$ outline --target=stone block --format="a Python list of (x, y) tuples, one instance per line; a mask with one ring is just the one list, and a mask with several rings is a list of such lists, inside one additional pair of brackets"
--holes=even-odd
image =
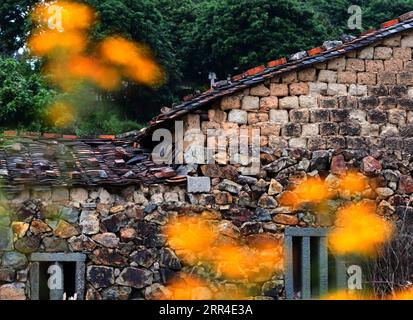
[(373, 124), (379, 124), (386, 123), (387, 121), (387, 116), (386, 112), (380, 110), (374, 109), (373, 110), (369, 110), (367, 113), (367, 121)]
[(201, 128), (200, 114), (188, 114), (184, 117), (183, 121), (184, 123), (183, 127), (185, 133), (186, 132), (190, 130), (200, 130)]
[(401, 72), (397, 74), (397, 83), (400, 84), (404, 85), (413, 86), (413, 72), (405, 71), (407, 72)]
[(265, 97), (270, 95), (270, 89), (269, 89), (263, 84), (256, 86), (251, 88), (250, 91), (250, 95), (252, 96)]
[(338, 99), (334, 97), (320, 97), (319, 100), (319, 106), (320, 108), (324, 108), (329, 109), (338, 108)]
[(401, 47), (404, 48), (413, 48), (413, 35), (410, 35), (402, 37), (401, 42)]
[(260, 101), (259, 106), (260, 110), (267, 111), (271, 109), (275, 109), (278, 108), (278, 98), (275, 96), (271, 96), (267, 97), (264, 97), (260, 99)]
[(326, 122), (324, 123), (320, 123), (320, 135), (325, 136), (338, 134), (339, 125), (335, 123), (331, 122)]
[(17, 283), (5, 284), (0, 286), (0, 300), (26, 300), (25, 291), (25, 286), (23, 283), (19, 283), (15, 282)]
[(405, 110), (396, 109), (392, 109), (388, 111), (388, 119), (389, 123), (397, 125), (402, 125), (406, 123), (406, 117), (407, 115)]
[(377, 78), (375, 73), (367, 72), (361, 72), (357, 74), (357, 83), (363, 85), (375, 85), (377, 82)]
[(248, 115), (247, 111), (243, 110), (233, 109), (228, 114), (228, 121), (231, 122), (239, 124), (247, 124), (248, 120)]
[(363, 97), (359, 99), (359, 108), (362, 109), (372, 109), (377, 107), (379, 103), (379, 99), (377, 97), (373, 96), (369, 96), (367, 97)]
[(305, 138), (291, 138), (289, 141), (289, 147), (292, 148), (306, 148), (307, 146), (307, 139)]
[(388, 90), (388, 86), (383, 85), (380, 85), (376, 86), (370, 86), (368, 89), (368, 95), (373, 96), (388, 96), (389, 92)]
[(347, 84), (356, 83), (357, 81), (357, 73), (353, 71), (341, 71), (339, 72), (338, 73), (337, 82), (343, 84)]
[(360, 137), (355, 137), (357, 136), (351, 137), (353, 136), (349, 136), (345, 138), (346, 140), (347, 148), (357, 150), (361, 149), (366, 148), (366, 142), (364, 138)]
[(315, 83), (309, 83), (309, 95), (312, 97), (317, 97), (321, 95), (326, 95), (327, 93), (327, 83), (319, 82)]
[(347, 85), (343, 84), (331, 83), (328, 84), (327, 95), (334, 96), (347, 95)]
[(153, 274), (150, 270), (138, 268), (128, 267), (123, 269), (119, 276), (116, 280), (116, 284), (124, 286), (132, 287), (133, 288), (140, 289), (152, 284), (153, 280)]
[(384, 64), (382, 60), (366, 60), (365, 63), (366, 67), (366, 71), (369, 72), (379, 72), (384, 71)]
[(79, 224), (82, 229), (82, 233), (89, 235), (96, 234), (99, 232), (100, 228), (100, 223), (98, 217), (98, 216), (95, 212), (91, 211), (83, 210), (80, 216), (80, 220)]
[(52, 197), (52, 192), (51, 188), (48, 188), (41, 187), (37, 188), (34, 188), (31, 193), (31, 198), (38, 199), (39, 199), (46, 202), (50, 201)]
[(339, 108), (344, 109), (349, 109), (353, 110), (358, 108), (358, 98), (353, 96), (341, 96), (343, 97), (338, 97)]
[(381, 125), (380, 131), (380, 135), (383, 136), (397, 136), (399, 133), (398, 128), (393, 124), (387, 124), (382, 126)]
[(241, 100), (240, 96), (225, 96), (227, 97), (223, 97), (220, 104), (221, 109), (223, 110), (240, 109), (241, 105)]
[(67, 201), (69, 200), (69, 189), (65, 188), (62, 188), (56, 187), (52, 189), (52, 201), (58, 202)]
[[(208, 118), (210, 122), (215, 122), (219, 124), (226, 121), (227, 117), (227, 113), (221, 110), (217, 109), (209, 109), (208, 112)], [(203, 121), (202, 123), (204, 123)]]
[(282, 134), (283, 136), (294, 137), (299, 137), (301, 134), (301, 125), (297, 123), (288, 123), (284, 125), (282, 129)]
[(253, 126), (255, 128), (259, 128), (260, 130), (260, 134), (263, 136), (272, 136), (270, 135), (278, 136), (280, 135), (281, 125), (270, 122), (260, 122), (262, 123), (258, 123)]
[(259, 97), (251, 96), (244, 96), (242, 100), (242, 104), (241, 108), (244, 110), (254, 110), (259, 109)]
[(288, 96), (289, 92), (288, 84), (285, 84), (271, 83), (270, 88), (270, 93), (272, 96), (283, 97)]
[(365, 64), (364, 60), (360, 59), (359, 59), (349, 58), (351, 59), (347, 59), (346, 70), (349, 71), (364, 72), (365, 70)]
[(366, 122), (367, 116), (366, 111), (362, 110), (351, 110), (349, 116), (350, 119), (352, 120), (356, 120), (360, 122), (361, 123)]
[(331, 136), (327, 138), (326, 143), (326, 147), (329, 149), (334, 149), (336, 150), (341, 149), (345, 149), (346, 147), (346, 141), (344, 137), (340, 136)]
[(293, 110), (290, 110), (290, 114), (289, 112), (291, 122), (302, 123), (308, 123), (309, 121), (309, 110), (305, 109), (297, 109)]
[(377, 83), (380, 84), (388, 85), (391, 84), (396, 84), (396, 75), (394, 72), (390, 72), (386, 71), (384, 72), (379, 72), (377, 75)]
[(86, 189), (80, 188), (74, 188), (70, 190), (70, 198), (72, 201), (76, 201), (81, 203), (86, 201), (88, 198), (88, 192)]
[(330, 111), (330, 118), (332, 122), (340, 122), (347, 121), (349, 118), (349, 113), (350, 113), (348, 109), (334, 109)]
[(278, 149), (283, 149), (287, 147), (288, 147), (288, 143), (286, 139), (282, 137), (274, 136), (269, 136), (268, 146), (271, 148)]
[(396, 35), (391, 37), (390, 37), (383, 40), (383, 42), (382, 42), (384, 46), (395, 47), (397, 47), (401, 45), (401, 37), (400, 35)]
[(294, 109), (299, 108), (299, 104), (298, 97), (294, 96), (288, 96), (290, 97), (285, 97), (280, 99), (279, 102), (279, 108), (282, 109)]
[(401, 97), (408, 96), (408, 94), (409, 88), (405, 85), (396, 85), (394, 86), (389, 86), (389, 95), (393, 97)]
[(404, 64), (403, 60), (397, 59), (391, 59), (384, 61), (384, 63), (385, 71), (394, 72), (402, 71), (404, 66)]
[(93, 265), (87, 267), (86, 278), (88, 282), (92, 284), (92, 285), (95, 289), (104, 288), (108, 287), (114, 284), (115, 278), (114, 274), (114, 270), (112, 267), (100, 266)]
[(312, 109), (314, 110), (310, 110), (310, 122), (314, 123), (318, 123), (325, 122), (329, 121), (329, 110), (323, 109)]
[(292, 83), (297, 82), (297, 73), (296, 71), (292, 71), (282, 76), (282, 80), (281, 78), (282, 83)]
[(314, 68), (307, 68), (298, 72), (298, 80), (301, 81), (311, 82), (316, 80), (316, 69)]
[(0, 251), (9, 251), (13, 250), (13, 232), (11, 228), (10, 227), (0, 226)]
[(363, 96), (367, 94), (368, 90), (366, 85), (354, 84), (350, 84), (348, 94), (351, 96)]
[(319, 133), (319, 125), (316, 123), (313, 123), (309, 124), (303, 124), (302, 127), (302, 131), (301, 136), (304, 137), (317, 136)]
[(26, 257), (24, 254), (17, 252), (5, 252), (2, 257), (2, 266), (12, 268), (18, 270), (25, 268), (28, 262)]
[(344, 57), (340, 57), (329, 61), (327, 67), (328, 69), (340, 71), (345, 70), (346, 66), (346, 58)]
[(336, 71), (326, 70), (320, 70), (318, 77), (318, 82), (331, 83), (336, 83), (337, 81), (337, 73)]
[(361, 126), (359, 122), (355, 121), (345, 121), (347, 122), (342, 122), (339, 124), (340, 128), (340, 134), (344, 136), (353, 136), (360, 135), (361, 131)]
[(299, 106), (302, 108), (313, 108), (318, 106), (317, 101), (317, 99), (318, 98), (309, 96), (303, 95), (299, 97)]
[(269, 119), (269, 114), (267, 113), (261, 113), (249, 112), (248, 115), (248, 124), (255, 124), (261, 122), (267, 122)]
[(187, 176), (187, 189), (188, 193), (201, 193), (210, 192), (211, 188), (211, 178), (209, 177), (195, 177)]
[(393, 51), (393, 58), (395, 59), (399, 59), (405, 61), (413, 60), (412, 59), (412, 49), (410, 48), (394, 48)]
[(373, 59), (374, 55), (374, 48), (372, 47), (368, 47), (363, 49), (358, 53), (358, 58), (361, 59)]
[(307, 146), (308, 150), (313, 151), (326, 149), (326, 141), (324, 137), (312, 137), (308, 139)]
[(298, 96), (303, 95), (307, 95), (309, 92), (309, 88), (308, 84), (303, 82), (298, 82), (300, 83), (293, 83), (289, 85), (291, 95), (296, 95)]
[(380, 60), (384, 60), (391, 59), (393, 55), (393, 49), (389, 47), (382, 47), (378, 46), (380, 47), (375, 47), (374, 54), (374, 59)]

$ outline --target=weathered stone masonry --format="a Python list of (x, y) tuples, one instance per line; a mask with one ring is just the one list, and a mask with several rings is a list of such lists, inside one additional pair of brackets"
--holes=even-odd
[[(271, 237), (282, 238), (284, 227), (325, 227), (333, 225), (333, 217), (320, 217), (308, 208), (294, 209), (279, 206), (279, 197), (308, 177), (323, 177), (333, 188), (339, 176), (351, 170), (359, 171), (369, 177), (369, 185), (361, 196), (378, 204), (378, 214), (393, 220), (405, 218), (408, 223), (413, 223), (413, 210), (410, 200), (413, 189), (413, 60), (412, 56), (413, 32), (402, 32), (356, 51), (339, 56), (334, 59), (268, 79), (264, 83), (249, 86), (241, 91), (226, 95), (185, 116), (185, 129), (199, 129), (204, 133), (211, 128), (222, 130), (219, 135), (231, 136), (242, 128), (259, 128), (261, 133), (261, 170), (257, 176), (246, 176), (244, 166), (228, 164), (220, 158), (218, 164), (175, 165), (175, 174), (167, 173), (171, 183), (151, 181), (148, 186), (141, 180), (133, 183), (133, 163), (126, 170), (120, 160), (128, 161), (134, 156), (115, 151), (120, 174), (131, 179), (126, 186), (115, 186), (109, 181), (101, 187), (84, 183), (77, 187), (59, 186), (35, 188), (26, 183), (25, 188), (4, 201), (5, 209), (0, 216), (0, 299), (30, 299), (30, 254), (34, 252), (77, 252), (86, 254), (85, 299), (150, 299), (154, 293), (158, 292), (177, 271), (189, 269), (202, 275), (202, 270), (185, 266), (168, 246), (161, 230), (171, 216), (212, 212), (211, 219), (216, 219), (224, 235), (248, 237), (264, 233)], [(282, 275), (276, 275), (269, 282), (257, 284), (262, 289), (256, 294), (261, 298), (284, 298)], [(339, 209), (349, 198), (330, 201), (329, 206)], [(94, 170), (103, 180), (108, 178)], [(16, 145), (15, 153), (23, 152)], [(221, 280), (222, 286), (231, 285)], [(88, 159), (79, 162), (95, 162)]]
[(413, 37), (409, 32), (404, 35), (390, 38), (380, 43), (321, 64), (269, 80), (264, 84), (253, 87), (235, 95), (225, 97), (208, 112), (209, 121), (203, 121), (200, 126), (204, 132), (209, 128), (221, 128), (226, 132), (248, 126), (261, 129), (262, 138), (260, 146), (274, 148), (305, 148), (309, 150), (330, 149), (358, 149), (367, 147), (391, 150), (398, 154), (403, 150), (412, 151), (413, 96), (413, 74), (412, 53)]

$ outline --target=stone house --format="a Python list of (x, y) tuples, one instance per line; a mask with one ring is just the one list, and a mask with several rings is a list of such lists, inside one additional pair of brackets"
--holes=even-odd
[[(410, 201), (413, 190), (413, 11), (356, 37), (345, 36), (341, 41), (327, 41), (322, 46), (256, 67), (228, 81), (219, 82), (211, 89), (197, 96), (186, 97), (183, 103), (163, 110), (144, 130), (113, 137), (83, 138), (50, 134), (19, 133), (11, 131), (3, 133), (0, 155), (3, 197), (0, 215), (0, 299), (62, 299), (64, 292), (68, 297), (77, 294), (77, 299), (149, 299), (177, 272), (186, 267), (168, 244), (161, 230), (169, 216), (207, 211), (216, 212), (215, 218), (231, 225), (234, 231), (245, 237), (261, 234), (284, 239), (286, 260), (292, 266), (285, 272), (260, 285), (262, 290), (255, 295), (261, 298), (311, 298), (314, 286), (320, 293), (328, 291), (330, 274), (320, 266), (329, 265), (325, 241), (326, 229), (334, 223), (308, 210), (293, 210), (279, 205), (278, 199), (297, 182), (309, 176), (318, 176), (332, 180), (349, 170), (359, 170), (371, 179), (364, 195), (376, 202), (379, 214), (391, 220), (405, 219), (409, 223), (413, 222), (413, 209)], [(227, 157), (216, 156), (228, 153), (227, 145), (212, 155), (215, 162), (188, 163), (185, 153), (183, 163), (159, 164), (152, 157), (152, 150), (160, 142), (152, 136), (157, 129), (170, 129), (176, 138), (175, 121), (183, 121), (183, 135), (196, 135), (191, 144), (204, 147), (209, 143), (215, 146), (220, 136), (226, 141), (243, 130), (259, 129), (259, 170), (252, 172), (248, 162), (230, 163)], [(63, 287), (46, 285), (53, 266), (62, 269)], [(345, 281), (344, 262), (337, 260), (334, 280), (339, 287)], [(311, 280), (311, 264), (318, 264), (318, 284)], [(212, 137), (197, 138), (211, 129), (217, 130)], [(173, 145), (173, 151), (189, 145), (186, 141), (183, 146)], [(311, 253), (315, 244), (317, 255)]]

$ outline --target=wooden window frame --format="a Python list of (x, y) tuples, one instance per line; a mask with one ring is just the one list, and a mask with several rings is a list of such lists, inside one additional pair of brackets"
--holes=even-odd
[[(294, 288), (296, 286), (294, 277), (293, 238), (298, 238), (301, 244), (301, 255), (300, 260), (301, 282), (299, 285), (301, 294), (300, 299), (310, 299), (314, 298), (311, 291), (311, 238), (317, 237), (319, 239), (318, 244), (318, 253), (317, 257), (318, 261), (319, 283), (318, 282), (320, 296), (327, 294), (329, 290), (329, 257), (327, 245), (327, 235), (331, 228), (307, 228), (287, 227), (284, 234), (285, 238), (284, 244), (285, 256), (285, 285), (286, 299), (297, 299)], [(344, 262), (337, 257), (333, 257), (335, 265), (335, 282), (336, 288), (346, 288), (346, 270)]]

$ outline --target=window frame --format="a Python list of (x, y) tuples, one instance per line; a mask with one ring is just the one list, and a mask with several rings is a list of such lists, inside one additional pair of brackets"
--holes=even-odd
[[(318, 246), (319, 281), (319, 291), (320, 296), (327, 294), (329, 290), (329, 258), (327, 243), (327, 235), (331, 228), (309, 228), (287, 227), (284, 233), (285, 281), (285, 287), (286, 299), (296, 299), (294, 287), (295, 287), (294, 278), (293, 238), (301, 238), (301, 254), (300, 259), (301, 283), (299, 284), (301, 289), (301, 299), (307, 300), (312, 298), (311, 291), (311, 238), (317, 237), (319, 239)], [(338, 289), (346, 287), (347, 278), (346, 273), (346, 268), (343, 260), (338, 257), (329, 257), (334, 259), (335, 269), (335, 284)]]
[(85, 287), (86, 255), (81, 253), (32, 253), (29, 257), (29, 261), (31, 262), (30, 273), (30, 300), (39, 300), (40, 290), (39, 286), (40, 276), (39, 269), (40, 271), (40, 262), (49, 262), (53, 263), (68, 262), (75, 263), (75, 291), (77, 296), (77, 300), (84, 300)]

